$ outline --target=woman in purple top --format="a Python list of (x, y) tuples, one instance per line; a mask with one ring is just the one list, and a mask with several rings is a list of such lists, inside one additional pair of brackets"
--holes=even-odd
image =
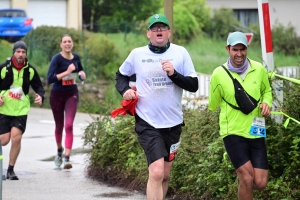
[[(63, 130), (65, 124), (65, 150), (64, 169), (68, 169), (72, 168), (70, 161), (70, 156), (72, 148), (73, 140), (73, 124), (77, 108), (79, 98), (78, 94), (78, 90), (76, 82), (78, 75), (82, 81), (85, 80), (86, 76), (84, 72), (81, 63), (80, 58), (76, 53), (72, 53), (73, 43), (71, 36), (65, 33), (61, 39), (60, 46), (62, 50), (61, 52), (53, 56), (50, 65), (48, 72), (47, 78), (48, 84), (52, 84), (52, 87), (50, 97), (50, 103), (53, 115), (55, 122), (55, 136), (58, 150), (54, 161), (56, 166), (60, 167), (63, 161), (62, 157), (64, 149), (62, 145)], [(65, 120), (63, 119), (65, 114)]]

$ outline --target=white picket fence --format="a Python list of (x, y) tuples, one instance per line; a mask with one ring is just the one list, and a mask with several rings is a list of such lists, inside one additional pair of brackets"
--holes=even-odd
[[(189, 92), (185, 90), (183, 92), (182, 100), (182, 104), (186, 104), (190, 108), (199, 108), (199, 107), (207, 105), (208, 101), (209, 91), (210, 77), (212, 76), (208, 74), (197, 73), (199, 85), (199, 89), (194, 93)], [(295, 78), (299, 78), (300, 74), (300, 68), (297, 66), (286, 66), (288, 67), (283, 67), (277, 68), (278, 72), (275, 73), (288, 77)]]
[(278, 68), (278, 69), (282, 75), (287, 77), (294, 78), (299, 78), (300, 76), (300, 68), (296, 66), (288, 66), (286, 67), (282, 67)]
[(199, 89), (194, 93), (184, 90), (183, 91), (182, 100), (182, 104), (185, 105), (190, 108), (196, 108), (207, 105), (208, 101), (209, 89), (210, 79), (211, 75), (199, 73), (197, 73)]

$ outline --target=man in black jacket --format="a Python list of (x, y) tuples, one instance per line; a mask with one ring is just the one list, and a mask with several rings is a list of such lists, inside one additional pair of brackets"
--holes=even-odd
[(11, 139), (11, 146), (9, 164), (7, 172), (7, 179), (12, 180), (19, 180), (14, 171), (14, 167), (21, 148), (21, 139), (26, 128), (27, 116), (30, 108), (29, 87), (31, 86), (35, 93), (34, 103), (41, 105), (43, 101), (45, 91), (38, 73), (34, 67), (29, 64), (26, 58), (27, 50), (26, 44), (22, 41), (19, 41), (14, 44), (13, 51), (13, 55), (11, 59), (0, 65), (0, 139), (3, 146), (7, 145)]

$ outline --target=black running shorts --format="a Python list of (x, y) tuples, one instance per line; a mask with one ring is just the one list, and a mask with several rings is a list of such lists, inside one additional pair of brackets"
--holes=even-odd
[(19, 129), (24, 133), (26, 129), (27, 117), (27, 115), (19, 116), (9, 116), (1, 114), (0, 115), (0, 134), (4, 134), (10, 132), (12, 127), (15, 127)]
[(175, 155), (170, 155), (170, 149), (172, 144), (175, 144), (179, 142), (181, 133), (182, 131), (182, 124), (169, 128), (167, 128), (157, 129), (150, 125), (145, 121), (138, 116), (136, 115), (135, 114), (136, 124), (135, 130), (138, 136), (138, 140), (140, 144), (144, 150), (147, 160), (148, 166), (152, 163), (159, 159), (163, 157), (166, 162), (170, 162), (174, 160), (175, 159)]
[(228, 155), (235, 169), (237, 169), (241, 166), (243, 165), (250, 160), (254, 168), (265, 169), (267, 170), (268, 168), (267, 150), (266, 149), (265, 138), (260, 138), (250, 139), (235, 135), (230, 135), (223, 138), (224, 145)]

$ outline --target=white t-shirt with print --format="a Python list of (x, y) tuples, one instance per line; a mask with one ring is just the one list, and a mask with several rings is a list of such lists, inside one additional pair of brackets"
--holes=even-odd
[(136, 114), (152, 126), (156, 128), (166, 128), (175, 126), (183, 122), (182, 104), (181, 102), (183, 89), (181, 88), (171, 81), (166, 72), (162, 70), (162, 66), (161, 62), (167, 60), (172, 63), (176, 71), (184, 76), (197, 77), (195, 69), (190, 56), (185, 48), (171, 43), (169, 48), (166, 52), (159, 54), (155, 54), (149, 50), (148, 46), (140, 47), (133, 50), (131, 52), (119, 69), (120, 73), (123, 75), (130, 76), (136, 73), (136, 85), (138, 97), (139, 98), (136, 107)]

